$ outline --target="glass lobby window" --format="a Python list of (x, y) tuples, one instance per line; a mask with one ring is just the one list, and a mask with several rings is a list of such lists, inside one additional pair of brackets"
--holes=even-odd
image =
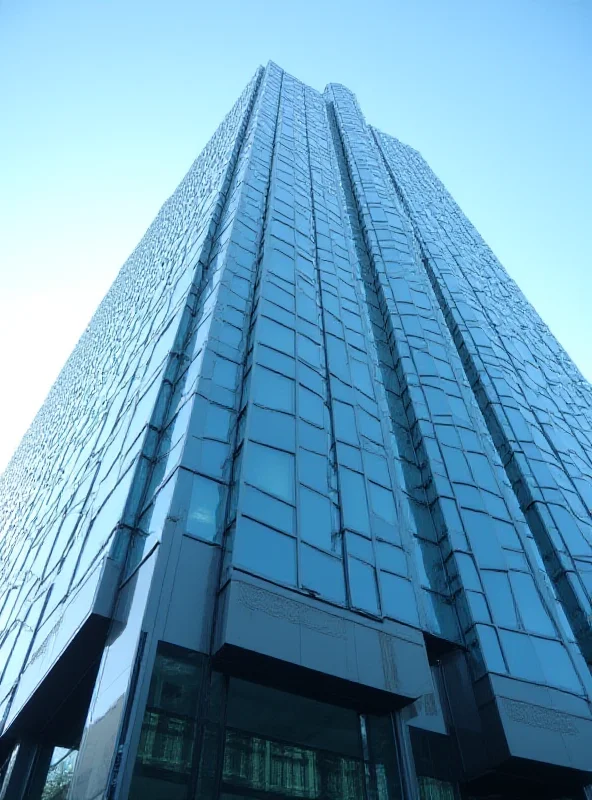
[(281, 798), (304, 798), (330, 800), (397, 800), (401, 797), (394, 740), (383, 730), (391, 725), (389, 717), (361, 719), (356, 711), (262, 686), (231, 677), (229, 685), (222, 778), (221, 800), (240, 800), (247, 797), (274, 800)]
[(194, 756), (197, 712), (205, 659), (203, 655), (189, 651), (161, 642), (157, 651), (142, 728), (132, 786), (129, 796), (130, 800), (188, 800), (191, 776), (194, 765)]
[(78, 753), (78, 750), (71, 750), (58, 747), (54, 749), (42, 794), (41, 795), (41, 800), (66, 800), (71, 782)]

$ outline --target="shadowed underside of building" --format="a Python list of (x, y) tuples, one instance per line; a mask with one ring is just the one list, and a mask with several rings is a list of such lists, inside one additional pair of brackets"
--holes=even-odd
[(318, 93), (272, 64), (260, 68), (126, 263), (94, 316), (0, 481), (0, 800), (290, 800), (366, 800), (583, 799), (592, 773), (592, 390), (417, 151), (368, 125), (352, 92), (338, 84)]

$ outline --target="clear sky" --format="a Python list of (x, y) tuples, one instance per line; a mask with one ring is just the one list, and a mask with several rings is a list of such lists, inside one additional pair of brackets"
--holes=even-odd
[(322, 91), (327, 82), (344, 83), (356, 93), (369, 122), (419, 150), (496, 253), (588, 379), (592, 379), (591, 265), (592, 203), (592, 0), (215, 0), (0, 0), (0, 356), (2, 363), (0, 470), (9, 458), (116, 273), (260, 63), (273, 60), (301, 80)]

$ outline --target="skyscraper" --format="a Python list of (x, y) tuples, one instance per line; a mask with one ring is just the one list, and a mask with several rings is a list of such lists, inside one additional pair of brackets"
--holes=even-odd
[(257, 73), (128, 260), (86, 330), (2, 478), (0, 565), (0, 799), (223, 800), (302, 798), (325, 800), (583, 798), (592, 777), (592, 390), (418, 153), (367, 124), (352, 92), (331, 83), (322, 95), (271, 64)]

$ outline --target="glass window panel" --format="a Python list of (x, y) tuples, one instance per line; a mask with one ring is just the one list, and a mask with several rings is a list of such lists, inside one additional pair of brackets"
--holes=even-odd
[(298, 386), (298, 411), (300, 416), (319, 426), (323, 426), (324, 422), (324, 406), (322, 398), (315, 393), (302, 386)]
[(72, 781), (78, 751), (74, 750), (68, 750), (64, 748), (54, 748), (50, 765), (41, 797), (41, 800), (63, 800), (67, 797), (68, 791)]
[(481, 646), (482, 653), (488, 670), (500, 673), (506, 673), (507, 671), (497, 633), (494, 627), (484, 625), (476, 625), (476, 630)]
[(293, 330), (282, 325), (264, 316), (260, 316), (256, 326), (256, 334), (258, 341), (268, 346), (291, 356), (295, 355), (295, 335)]
[(592, 549), (589, 543), (585, 539), (573, 515), (564, 508), (556, 505), (551, 505), (550, 509), (560, 532), (568, 548), (573, 555), (592, 555)]
[(327, 453), (329, 448), (328, 431), (324, 429), (315, 426), (301, 419), (298, 419), (298, 440), (300, 447), (306, 450), (322, 454)]
[(239, 365), (217, 355), (214, 361), (212, 380), (217, 384), (225, 388), (233, 390), (236, 386), (237, 382)]
[(277, 411), (268, 410), (253, 406), (250, 411), (249, 423), (250, 427), (249, 432), (251, 438), (274, 447), (294, 452), (295, 446), (295, 420), (294, 416)]
[(340, 753), (360, 758), (362, 754), (358, 717), (355, 711), (235, 678), (230, 678), (226, 722), (229, 727), (258, 734), (269, 739), (295, 743), (333, 753)]
[(196, 728), (196, 718), (205, 659), (202, 655), (160, 642), (151, 679), (149, 694), (141, 730), (132, 786), (130, 792), (130, 800), (144, 800), (144, 798), (163, 797), (187, 800), (193, 764)]
[(328, 498), (304, 487), (300, 487), (299, 498), (299, 513), (300, 535), (303, 540), (328, 550), (332, 550), (333, 544), (332, 538), (333, 528), (331, 503)]
[(253, 485), (290, 502), (294, 502), (294, 455), (252, 442), (249, 442), (246, 447), (246, 452), (244, 462), (244, 479)]
[(517, 550), (521, 548), (520, 540), (513, 525), (508, 522), (502, 522), (502, 520), (497, 519), (493, 521), (495, 527), (495, 531), (501, 544), (505, 547), (512, 547)]
[(312, 590), (322, 596), (345, 605), (345, 581), (342, 561), (303, 543), (300, 550), (301, 585), (305, 588)]
[(462, 515), (466, 530), (473, 552), (480, 567), (492, 569), (505, 569), (506, 564), (501, 546), (497, 537), (493, 520), (486, 514), (463, 509)]
[[(144, 513), (140, 519), (140, 526), (143, 531), (150, 534), (155, 533), (160, 535), (171, 506), (171, 502), (176, 484), (176, 477), (172, 477), (167, 482), (159, 491), (151, 507)], [(180, 474), (186, 474), (183, 470)]]
[(335, 430), (335, 434), (336, 438), (344, 442), (349, 443), (354, 445), (358, 443), (358, 439), (356, 431), (356, 427), (354, 409), (351, 405), (337, 401), (333, 401), (333, 410)]
[(523, 572), (510, 572), (509, 576), (518, 608), (525, 628), (530, 631), (544, 635), (555, 636), (555, 628), (545, 608), (531, 575)]
[(186, 532), (210, 541), (215, 541), (221, 531), (225, 509), (226, 491), (226, 486), (199, 475), (193, 475), (189, 507), (186, 524)]
[(374, 549), (372, 541), (369, 539), (354, 533), (348, 531), (346, 534), (347, 551), (349, 555), (355, 556), (370, 563), (374, 563)]
[(185, 449), (183, 457), (183, 464), (197, 472), (202, 472), (222, 480), (224, 477), (226, 464), (228, 457), (228, 446), (220, 442), (208, 439), (199, 439), (191, 437)]
[(380, 610), (377, 591), (375, 568), (367, 564), (354, 558), (349, 558), (348, 563), (349, 585), (350, 589), (351, 601), (354, 607), (363, 609), (377, 615), (380, 614)]
[(328, 480), (328, 463), (327, 456), (318, 454), (301, 448), (298, 455), (299, 463), (299, 473), (300, 481), (326, 495), (329, 491)]
[(360, 433), (364, 436), (372, 441), (382, 444), (383, 440), (382, 431), (379, 419), (372, 415), (360, 408), (358, 417)]
[(424, 590), (422, 594), (425, 601), (424, 605), (428, 622), (428, 628), (433, 632), (447, 639), (458, 641), (460, 637), (458, 626), (458, 618), (452, 605), (442, 595), (432, 591)]
[(467, 591), (465, 594), (471, 613), (473, 621), (484, 623), (491, 623), (491, 618), (485, 597), (484, 595), (479, 592)]
[(355, 387), (370, 397), (374, 396), (372, 384), (368, 367), (366, 363), (353, 359), (350, 362), (350, 368)]
[(500, 629), (499, 635), (510, 673), (517, 677), (544, 684), (545, 679), (540, 661), (534, 648), (531, 637), (527, 634)]
[(543, 672), (548, 683), (553, 686), (561, 686), (576, 692), (582, 692), (582, 687), (574, 666), (564, 646), (558, 641), (533, 637), (531, 641), (542, 665)]
[(269, 368), (285, 375), (291, 378), (295, 378), (295, 362), (292, 357), (285, 355), (262, 344), (257, 349), (257, 362)]
[(436, 591), (445, 593), (448, 591), (448, 587), (441, 556), (439, 546), (433, 543), (414, 536), (416, 563), (419, 573), (420, 581), (423, 585)]
[(392, 491), (370, 481), (368, 484), (371, 510), (392, 525), (396, 524), (397, 518), (394, 497)]
[(295, 385), (293, 380), (256, 364), (253, 370), (252, 386), (251, 390), (254, 402), (271, 409), (290, 413), (294, 413), (294, 393)]
[(407, 558), (403, 549), (381, 541), (377, 541), (376, 545), (377, 563), (380, 568), (386, 570), (391, 571), (403, 576), (408, 576), (408, 571)]
[(482, 570), (481, 575), (484, 586), (486, 595), (491, 608), (494, 620), (497, 624), (505, 627), (518, 628), (518, 623), (515, 605), (507, 573)]
[(492, 466), (489, 460), (483, 455), (476, 453), (468, 453), (467, 457), (471, 469), (475, 479), (476, 484), (492, 492), (499, 492), (499, 488), (495, 478)]
[(480, 579), (472, 557), (470, 555), (462, 553), (456, 553), (454, 557), (456, 562), (457, 568), (460, 574), (460, 578), (464, 588), (478, 591), (482, 590)]
[(207, 406), (207, 413), (205, 416), (205, 422), (204, 433), (207, 437), (219, 440), (225, 442), (229, 441), (229, 435), (232, 418), (232, 414), (231, 410), (210, 402)]
[(252, 487), (244, 485), (241, 496), (241, 509), (245, 514), (273, 527), (290, 534), (295, 534), (294, 511), (293, 507)]
[(332, 372), (340, 376), (344, 379), (348, 379), (348, 368), (347, 349), (344, 341), (332, 335), (327, 335), (326, 339), (327, 343), (327, 349), (328, 361)]
[(528, 563), (524, 553), (511, 550), (505, 550), (505, 555), (508, 566), (511, 570), (517, 570), (530, 571)]
[(383, 607), (383, 613), (394, 619), (414, 625), (419, 627), (419, 621), (417, 607), (417, 602), (411, 582), (399, 576), (384, 572), (380, 572), (380, 578), (382, 591)]
[(362, 454), (363, 458), (365, 471), (367, 476), (370, 480), (390, 488), (391, 483), (386, 458), (364, 450)]
[(267, 576), (286, 584), (296, 585), (296, 540), (268, 528), (245, 517), (241, 517), (238, 522), (235, 533), (232, 556), (233, 563)]
[(298, 357), (307, 363), (319, 368), (321, 367), (321, 353), (319, 344), (316, 343), (306, 336), (299, 334), (298, 337)]
[(473, 509), (480, 512), (484, 511), (485, 507), (484, 502), (484, 493), (473, 486), (456, 482), (454, 489), (455, 495), (461, 507), (468, 509)]
[(343, 519), (344, 527), (362, 532), (370, 535), (370, 527), (365, 487), (365, 482), (363, 476), (346, 468), (341, 468), (339, 471), (341, 487), (341, 500), (343, 512)]
[(466, 458), (461, 450), (442, 445), (441, 449), (449, 476), (451, 480), (466, 483), (473, 483), (473, 479), (467, 464)]
[(337, 451), (337, 459), (339, 464), (350, 468), (361, 473), (363, 471), (363, 467), (361, 453), (359, 449), (343, 443), (338, 442), (336, 447)]

